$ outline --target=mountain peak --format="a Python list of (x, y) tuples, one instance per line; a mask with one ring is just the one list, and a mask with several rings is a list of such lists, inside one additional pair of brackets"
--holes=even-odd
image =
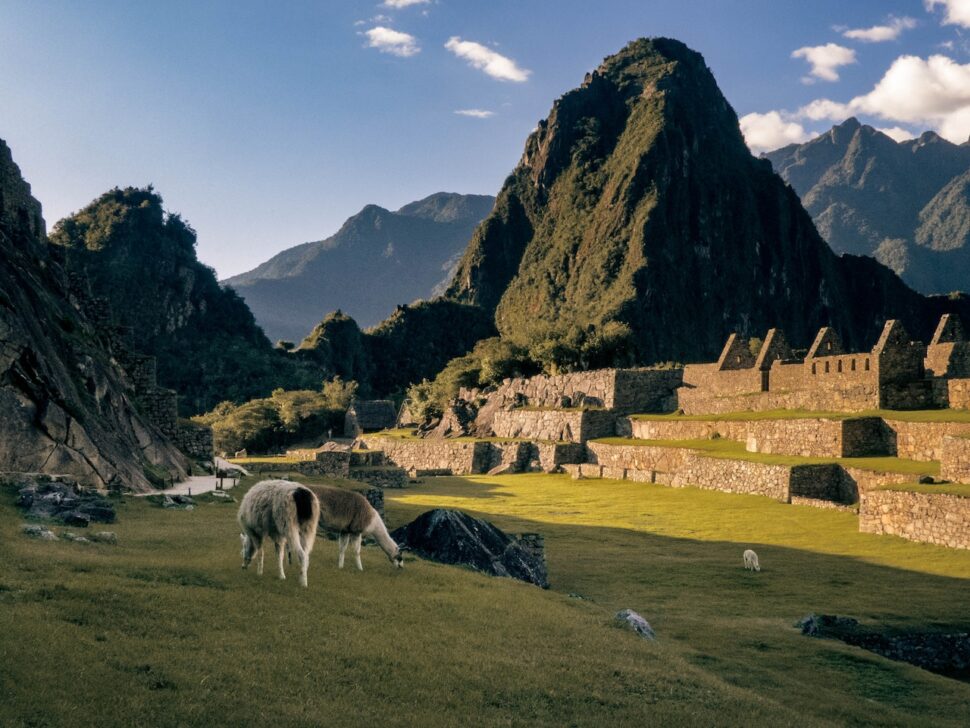
[(451, 223), (462, 222), (472, 218), (477, 223), (490, 211), (494, 201), (494, 197), (487, 195), (463, 194), (448, 192), (438, 192), (420, 200), (404, 205), (396, 213), (400, 215), (427, 219), (442, 223)]
[[(493, 311), (501, 335), (517, 343), (583, 341), (585, 335), (626, 361), (688, 360), (716, 355), (726, 335), (734, 329), (755, 337), (771, 326), (783, 326), (792, 340), (805, 345), (820, 325), (836, 325), (854, 345), (868, 343), (878, 319), (891, 311), (921, 330), (921, 300), (887, 270), (867, 260), (838, 260), (818, 235), (795, 195), (771, 170), (771, 164), (752, 157), (740, 133), (737, 116), (724, 97), (702, 56), (676, 40), (657, 38), (636, 40), (608, 58), (575, 89), (561, 96), (528, 139), (522, 159), (501, 190), (492, 213), (475, 232), (446, 295)], [(843, 131), (856, 133), (861, 125), (854, 118), (843, 125)], [(867, 291), (856, 290), (855, 275), (866, 281)]]
[(477, 224), (490, 212), (495, 198), (488, 196), (440, 192), (408, 204), (393, 212), (374, 204), (366, 205), (328, 238), (283, 250), (256, 268), (224, 281), (244, 297), (258, 322), (273, 339), (301, 340), (327, 311), (342, 307), (364, 328), (380, 322), (398, 305), (429, 297), (448, 275)]

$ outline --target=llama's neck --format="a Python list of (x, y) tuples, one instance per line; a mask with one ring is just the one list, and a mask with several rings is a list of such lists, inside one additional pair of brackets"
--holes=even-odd
[(369, 535), (375, 539), (380, 547), (389, 557), (393, 558), (399, 552), (399, 548), (389, 534), (385, 525), (377, 512), (375, 510), (369, 529)]

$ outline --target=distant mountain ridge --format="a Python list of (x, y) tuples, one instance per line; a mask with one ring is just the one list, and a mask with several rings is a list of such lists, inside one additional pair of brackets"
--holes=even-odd
[(911, 286), (922, 293), (943, 293), (970, 290), (970, 144), (956, 145), (929, 131), (918, 138), (897, 142), (872, 127), (851, 118), (805, 144), (794, 144), (763, 155), (797, 192), (821, 234), (836, 252), (871, 255), (898, 273)]
[(388, 317), (398, 305), (430, 297), (450, 279), (452, 270), (477, 224), (491, 211), (495, 198), (487, 195), (467, 195), (441, 192), (391, 211), (371, 204), (347, 220), (335, 234), (323, 240), (307, 243), (284, 250), (253, 270), (222, 281), (242, 295), (260, 325), (271, 339), (302, 340), (327, 313), (338, 309), (351, 315), (364, 329)]

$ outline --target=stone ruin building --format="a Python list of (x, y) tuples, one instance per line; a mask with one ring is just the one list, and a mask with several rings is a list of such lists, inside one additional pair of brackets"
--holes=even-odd
[(797, 409), (824, 411), (904, 410), (909, 409), (967, 408), (970, 403), (970, 347), (958, 317), (947, 314), (942, 317), (929, 346), (911, 340), (900, 321), (887, 321), (877, 342), (869, 352), (845, 352), (837, 332), (828, 327), (821, 328), (804, 358), (796, 358), (781, 329), (770, 329), (756, 355), (751, 352), (747, 342), (734, 333), (729, 337), (716, 363), (687, 365), (683, 371), (683, 385), (677, 392), (678, 407), (688, 414), (714, 414), (738, 411)]

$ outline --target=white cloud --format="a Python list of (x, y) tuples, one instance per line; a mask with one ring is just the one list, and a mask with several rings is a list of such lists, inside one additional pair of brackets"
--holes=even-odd
[(526, 81), (531, 72), (518, 66), (514, 60), (500, 54), (481, 44), (471, 41), (463, 41), (458, 35), (449, 39), (444, 47), (460, 58), (465, 59), (472, 66), (499, 80), (505, 81), (522, 82)]
[(420, 52), (420, 48), (415, 37), (409, 34), (401, 32), (382, 26), (378, 26), (365, 32), (368, 47), (375, 48), (381, 52), (403, 57), (410, 57)]
[(970, 29), (970, 0), (925, 0), (925, 7), (927, 11), (932, 12), (940, 5), (944, 10), (943, 25), (955, 25)]
[(478, 118), (482, 119), (489, 118), (495, 115), (494, 111), (479, 109), (461, 109), (453, 111), (455, 114), (470, 117)]
[(961, 65), (946, 56), (934, 55), (926, 59), (908, 55), (898, 57), (871, 91), (843, 103), (825, 99), (816, 100), (798, 110), (790, 118), (839, 121), (854, 114), (866, 114), (890, 121), (929, 126), (937, 129), (942, 136), (954, 142), (966, 141), (970, 132), (970, 64)]
[(886, 128), (878, 128), (877, 130), (888, 136), (898, 142), (913, 139), (917, 137), (917, 135), (908, 130), (898, 126)]
[(897, 18), (891, 16), (886, 24), (863, 29), (852, 29), (846, 30), (841, 34), (847, 38), (872, 43), (889, 41), (897, 39), (903, 31), (916, 27), (916, 20), (908, 17)]
[(804, 142), (817, 135), (808, 131), (800, 124), (787, 118), (777, 111), (770, 111), (764, 114), (758, 113), (750, 113), (740, 118), (740, 124), (741, 130), (750, 149), (755, 153), (777, 149), (790, 144)]
[(416, 5), (424, 4), (428, 4), (431, 0), (384, 0), (383, 5), (385, 7), (397, 9), (401, 9)]
[[(838, 68), (856, 62), (855, 50), (832, 43), (821, 46), (799, 48), (791, 53), (792, 58), (804, 58), (811, 66), (810, 73), (812, 77), (827, 81), (835, 81), (839, 80)], [(810, 83), (815, 80), (809, 77), (803, 80)]]
[(852, 115), (852, 111), (848, 104), (841, 103), (826, 99), (817, 99), (802, 107), (793, 116), (794, 118), (816, 120), (829, 120), (838, 121)]

